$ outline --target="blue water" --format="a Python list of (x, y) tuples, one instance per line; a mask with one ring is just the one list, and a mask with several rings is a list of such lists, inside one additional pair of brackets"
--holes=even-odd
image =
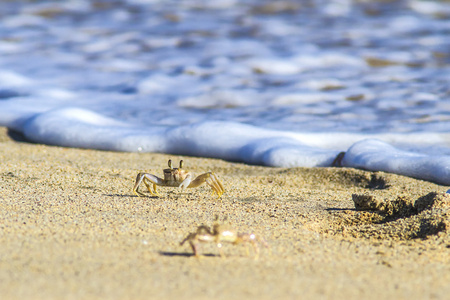
[(267, 1), (199, 0), (177, 1), (139, 0), (105, 1), (70, 0), (66, 1), (1, 1), (0, 6), (0, 124), (22, 133), (30, 141), (65, 146), (121, 151), (159, 152), (211, 157), (262, 165), (289, 167), (300, 166), (330, 166), (340, 152), (348, 152), (342, 165), (373, 170), (383, 170), (450, 184), (450, 4), (437, 1), (368, 1)]

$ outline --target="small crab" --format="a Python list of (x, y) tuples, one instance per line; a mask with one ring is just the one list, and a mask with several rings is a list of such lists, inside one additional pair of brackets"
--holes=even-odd
[[(146, 173), (140, 173), (137, 175), (133, 191), (137, 196), (147, 196), (138, 190), (139, 185), (143, 182), (152, 196), (160, 196), (155, 187), (157, 186), (180, 187), (183, 191), (187, 188), (194, 188), (206, 183), (212, 188), (213, 194), (216, 193), (220, 199), (224, 191), (224, 189), (222, 184), (213, 172), (208, 172), (200, 175), (194, 179), (192, 174), (186, 170), (183, 169), (183, 160), (180, 161), (179, 168), (172, 168), (172, 162), (170, 159), (168, 162), (169, 169), (164, 169), (164, 179), (158, 177), (154, 175)], [(150, 184), (154, 185), (152, 191)]]
[[(259, 237), (252, 233), (239, 233), (234, 230), (225, 228), (216, 222), (213, 226), (212, 230), (207, 226), (203, 225), (199, 226), (195, 232), (189, 234), (180, 244), (181, 247), (185, 242), (189, 242), (192, 249), (195, 257), (199, 257), (198, 243), (215, 243), (219, 249), (220, 256), (225, 258), (225, 256), (222, 250), (223, 243), (230, 243), (234, 245), (244, 243), (251, 243), (254, 249), (255, 253), (255, 259), (258, 258), (260, 249), (259, 248), (258, 243), (262, 244), (264, 247), (268, 248), (268, 245), (265, 240)], [(249, 253), (247, 247), (247, 256)]]

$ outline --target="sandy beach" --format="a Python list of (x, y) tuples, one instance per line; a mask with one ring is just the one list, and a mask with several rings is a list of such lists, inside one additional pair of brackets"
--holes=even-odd
[[(0, 128), (0, 290), (3, 299), (283, 299), (447, 299), (450, 292), (450, 197), (445, 194), (449, 187), (391, 174), (342, 168), (298, 168), (288, 169), (253, 166), (219, 160), (148, 153), (122, 153), (55, 147), (28, 143), (12, 139), (6, 128)], [(161, 176), (169, 158), (177, 164), (183, 158), (185, 167), (197, 175), (213, 170), (223, 184), (225, 192), (219, 200), (207, 185), (181, 192), (178, 188), (159, 187), (160, 197), (136, 197), (132, 191), (136, 175), (142, 171)], [(201, 258), (194, 257), (188, 244), (180, 246), (180, 242), (200, 225), (212, 226), (217, 215), (222, 224), (242, 233), (253, 233), (267, 241), (268, 249), (260, 244), (260, 253), (256, 259), (251, 246), (226, 244), (222, 248), (226, 257), (221, 257), (215, 243), (200, 245)]]

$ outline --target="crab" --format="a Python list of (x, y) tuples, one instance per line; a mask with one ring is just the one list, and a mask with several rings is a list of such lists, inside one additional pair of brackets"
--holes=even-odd
[[(225, 257), (225, 256), (222, 250), (223, 243), (230, 243), (234, 245), (241, 244), (241, 243), (246, 244), (251, 243), (254, 249), (255, 255), (255, 259), (257, 259), (259, 255), (260, 249), (258, 244), (262, 244), (266, 248), (268, 248), (268, 245), (265, 240), (259, 237), (252, 233), (241, 233), (237, 232), (233, 229), (225, 228), (216, 222), (213, 226), (212, 229), (207, 226), (203, 225), (199, 226), (195, 232), (188, 234), (186, 238), (182, 242), (181, 240), (180, 246), (181, 246), (188, 241), (193, 251), (194, 257), (199, 257), (199, 250), (198, 243), (214, 243), (217, 245), (221, 257)], [(247, 255), (249, 255), (248, 247), (247, 250)]]
[[(152, 196), (160, 196), (156, 188), (157, 186), (180, 187), (183, 191), (187, 188), (195, 188), (205, 183), (209, 185), (212, 189), (218, 196), (219, 199), (225, 191), (222, 184), (213, 172), (208, 172), (200, 175), (193, 179), (193, 174), (183, 168), (183, 160), (180, 159), (179, 168), (172, 168), (172, 162), (169, 158), (168, 163), (169, 168), (163, 170), (164, 174), (164, 179), (158, 177), (152, 174), (144, 173), (140, 173), (137, 175), (133, 191), (137, 196), (146, 196), (143, 192), (138, 191), (139, 185), (143, 182)], [(153, 190), (151, 187), (152, 184)]]

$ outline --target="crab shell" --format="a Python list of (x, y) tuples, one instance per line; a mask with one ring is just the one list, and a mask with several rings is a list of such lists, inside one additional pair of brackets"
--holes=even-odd
[(181, 183), (186, 177), (189, 172), (186, 171), (182, 169), (176, 168), (172, 168), (174, 169), (165, 169), (163, 170), (164, 174), (164, 181), (169, 182), (179, 182)]

